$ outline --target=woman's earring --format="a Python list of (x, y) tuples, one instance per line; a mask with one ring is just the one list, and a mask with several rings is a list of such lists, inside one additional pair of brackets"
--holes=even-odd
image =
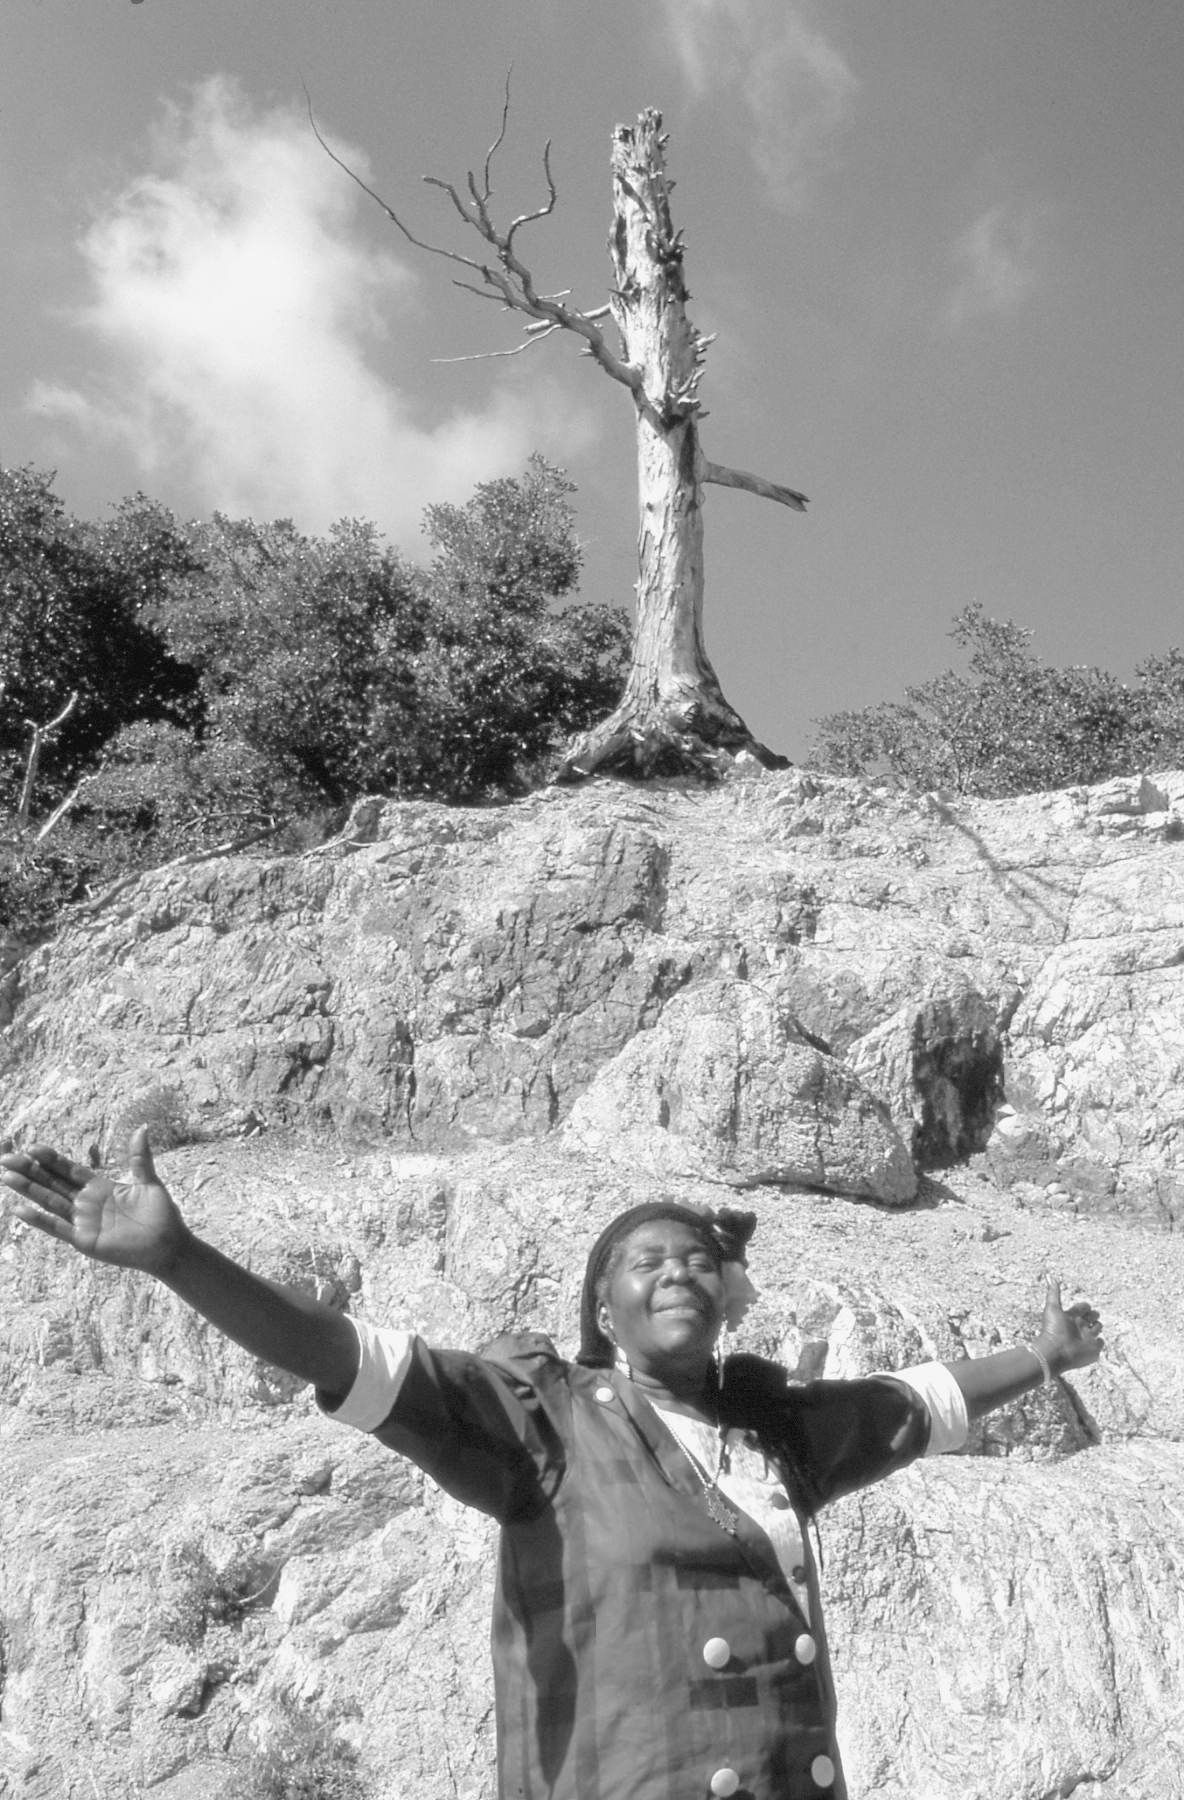
[(633, 1376), (631, 1366), (623, 1350), (617, 1342), (613, 1333), (611, 1325), (606, 1317), (600, 1324), (600, 1329), (602, 1334), (613, 1348), (614, 1358), (614, 1366), (622, 1370), (628, 1379), (632, 1382)]

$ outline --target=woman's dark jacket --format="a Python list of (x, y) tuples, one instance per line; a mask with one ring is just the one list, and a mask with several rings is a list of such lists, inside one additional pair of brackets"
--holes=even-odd
[[(416, 1462), (450, 1494), (497, 1519), (502, 1527), (493, 1634), (500, 1800), (710, 1800), (712, 1775), (731, 1770), (740, 1778), (736, 1800), (843, 1800), (845, 1791), (834, 1734), (834, 1693), (809, 1549), (806, 1553), (813, 1623), (805, 1621), (765, 1533), (742, 1513), (735, 1536), (714, 1521), (693, 1465), (641, 1393), (620, 1373), (568, 1364), (544, 1336), (504, 1338), (483, 1355), (433, 1350), (416, 1339), (410, 1370), (377, 1439)], [(765, 1372), (771, 1436), (784, 1447), (778, 1462), (804, 1519), (831, 1498), (875, 1481), (924, 1453), (930, 1429), (927, 1407), (906, 1385), (886, 1377), (789, 1385), (772, 1365), (732, 1359)], [(702, 1648), (712, 1638), (726, 1640), (731, 1658), (720, 1671), (707, 1666)], [(823, 1754), (836, 1765), (833, 1784), (821, 1787), (810, 1769)], [(815, 1661), (802, 1663), (794, 1647), (809, 1632), (818, 1646)]]

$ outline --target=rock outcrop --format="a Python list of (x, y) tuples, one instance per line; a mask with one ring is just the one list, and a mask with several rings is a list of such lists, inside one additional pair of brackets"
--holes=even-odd
[[(1048, 1199), (1170, 1224), (1184, 1208), (1178, 1068), (1184, 1051), (1184, 776), (1165, 776), (1001, 803), (954, 803), (795, 774), (739, 778), (708, 794), (604, 784), (580, 793), (543, 792), (514, 807), (473, 813), (424, 804), (364, 804), (343, 841), (295, 859), (214, 862), (157, 874), (89, 913), (7, 975), (0, 991), (7, 1129), (19, 1139), (68, 1130), (110, 1157), (142, 1116), (172, 1143), (237, 1134), (255, 1127), (328, 1123), (355, 1144), (389, 1139), (426, 1150), (540, 1135), (562, 1123), (595, 1082), (650, 1056), (640, 1041), (678, 998), (665, 1034), (730, 1039), (720, 1052), (754, 1103), (734, 1127), (717, 1115), (685, 1126), (738, 1176), (795, 1172), (834, 1190), (901, 1199), (900, 1155), (866, 1099), (882, 1100), (914, 1165), (932, 1169), (983, 1151), (997, 1180), (1037, 1186)], [(738, 1020), (760, 1015), (756, 1039), (786, 1046), (801, 1078), (768, 1101)], [(661, 1088), (673, 1050), (655, 1046), (646, 1081)], [(835, 1118), (858, 1113), (846, 1146)]]
[[(822, 1515), (825, 1582), (854, 1800), (1046, 1800), (1082, 1789), (1105, 1800), (1184, 1800), (1184, 1367), (1176, 1223), (1184, 1208), (1184, 776), (970, 807), (793, 774), (738, 776), (710, 791), (599, 785), (490, 812), (367, 802), (339, 843), (297, 859), (221, 861), (156, 873), (77, 919), (3, 978), (0, 1130), (24, 1143), (47, 1136), (102, 1161), (145, 1119), (161, 1145), (164, 1172), (197, 1230), (254, 1266), (373, 1319), (416, 1326), (435, 1341), (477, 1346), (506, 1329), (542, 1329), (570, 1349), (586, 1247), (613, 1212), (659, 1191), (717, 1204), (738, 1187), (760, 1216), (752, 1267), (763, 1294), (739, 1341), (807, 1375), (843, 1376), (1022, 1341), (1034, 1331), (1045, 1268), (1100, 1304), (1108, 1324), (1104, 1362), (980, 1423), (965, 1455), (927, 1463)], [(149, 1281), (86, 1264), (7, 1221), (0, 1240), (0, 1796), (252, 1800), (287, 1758), (346, 1800), (485, 1800), (492, 1792), (488, 1626), (492, 1532), (396, 1459), (323, 1422), (291, 1379), (244, 1356)]]
[(887, 1106), (859, 1082), (849, 1066), (808, 1040), (772, 994), (750, 981), (704, 982), (672, 998), (654, 1028), (637, 1034), (601, 1071), (574, 1104), (564, 1133), (571, 1143), (662, 1176), (717, 1172), (739, 1185), (790, 1183), (899, 1204), (915, 1198), (917, 1183), (913, 1160), (892, 1123)]

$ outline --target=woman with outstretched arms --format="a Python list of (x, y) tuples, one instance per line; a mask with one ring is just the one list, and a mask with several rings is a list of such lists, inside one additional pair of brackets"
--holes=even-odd
[(634, 1208), (609, 1224), (590, 1252), (582, 1297), (580, 1353), (569, 1363), (544, 1336), (506, 1336), (480, 1355), (430, 1347), (412, 1333), (377, 1328), (242, 1268), (193, 1235), (156, 1173), (145, 1130), (132, 1137), (130, 1179), (119, 1183), (42, 1146), (0, 1160), (19, 1218), (97, 1261), (149, 1272), (251, 1354), (313, 1384), (322, 1410), (411, 1458), (448, 1491), (501, 1524), (493, 1646), (500, 1800), (842, 1800), (846, 1793), (835, 1736), (834, 1695), (808, 1524), (822, 1506), (925, 1455), (961, 1447), (969, 1421), (1063, 1372), (1095, 1362), (1102, 1349), (1097, 1313), (1083, 1302), (1066, 1310), (1052, 1283), (1035, 1343), (985, 1357), (848, 1381), (791, 1382), (781, 1366), (750, 1355), (716, 1360), (717, 1337), (753, 1295), (744, 1270), (754, 1214), (706, 1214), (666, 1201)]

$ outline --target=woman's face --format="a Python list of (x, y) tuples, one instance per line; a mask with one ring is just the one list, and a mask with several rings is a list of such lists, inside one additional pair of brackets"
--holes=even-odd
[(614, 1260), (609, 1287), (597, 1313), (601, 1325), (637, 1371), (661, 1379), (665, 1370), (684, 1372), (709, 1362), (724, 1316), (724, 1283), (718, 1255), (695, 1228), (675, 1220), (658, 1219), (639, 1226), (625, 1241)]

